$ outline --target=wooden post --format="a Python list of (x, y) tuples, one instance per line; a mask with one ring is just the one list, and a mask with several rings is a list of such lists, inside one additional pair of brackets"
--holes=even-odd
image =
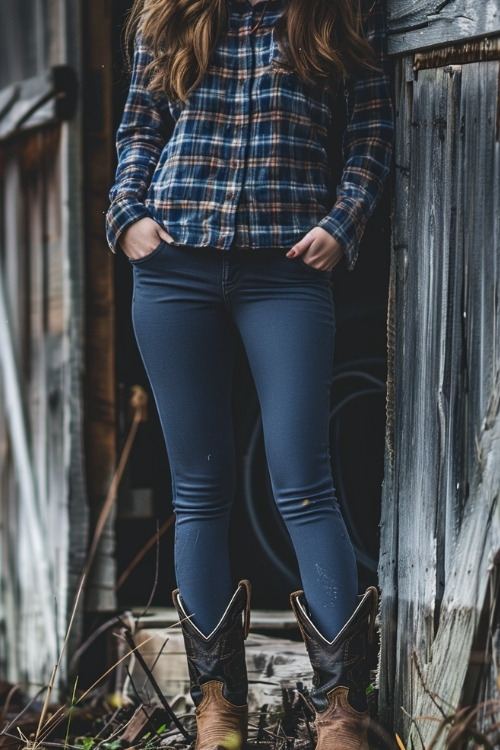
[[(84, 47), (84, 109), (85, 157), (84, 162), (86, 233), (85, 250), (87, 283), (86, 352), (86, 399), (87, 405), (86, 446), (88, 488), (94, 524), (112, 478), (117, 458), (116, 435), (116, 389), (115, 376), (114, 259), (106, 244), (104, 229), (104, 218), (108, 203), (108, 191), (112, 180), (114, 145), (111, 102), (112, 68), (112, 0), (89, 0), (83, 4), (85, 42)], [(113, 609), (115, 605), (114, 516), (111, 514), (95, 559), (86, 608), (93, 610)]]

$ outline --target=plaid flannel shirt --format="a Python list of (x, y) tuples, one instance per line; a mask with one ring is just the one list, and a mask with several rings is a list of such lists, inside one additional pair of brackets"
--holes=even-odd
[[(145, 69), (153, 56), (141, 39), (137, 39), (131, 83), (122, 121), (117, 134), (118, 165), (107, 217), (107, 234), (110, 247), (115, 250), (121, 233), (134, 221), (148, 215), (166, 228), (176, 244), (198, 247), (290, 248), (314, 226), (321, 226), (342, 244), (350, 269), (354, 266), (363, 229), (381, 193), (390, 166), (393, 120), (388, 81), (384, 68), (384, 19), (379, 0), (362, 0), (365, 36), (375, 50), (382, 69), (347, 81), (345, 95), (339, 98), (329, 85), (307, 86), (294, 73), (280, 70), (272, 62), (281, 56), (272, 30), (283, 9), (280, 0), (252, 6), (244, 0), (228, 0), (228, 29), (220, 40), (206, 74), (185, 103), (173, 103), (148, 91)], [(342, 139), (343, 169), (339, 185), (333, 184), (330, 154), (333, 125), (339, 106), (347, 107), (347, 125)]]

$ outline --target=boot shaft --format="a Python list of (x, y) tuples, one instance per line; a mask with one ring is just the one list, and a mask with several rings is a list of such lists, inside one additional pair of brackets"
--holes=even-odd
[(240, 581), (236, 591), (215, 629), (208, 635), (203, 634), (192, 621), (182, 602), (179, 590), (173, 591), (173, 602), (180, 619), (186, 651), (191, 685), (191, 693), (195, 706), (199, 706), (203, 697), (202, 686), (212, 681), (216, 681), (222, 683), (222, 695), (230, 703), (236, 706), (243, 706), (247, 699), (247, 678), (244, 645), (249, 630), (251, 589), (249, 581)]
[(349, 704), (357, 712), (368, 711), (366, 689), (369, 683), (369, 657), (368, 648), (372, 642), (374, 625), (378, 602), (378, 593), (375, 587), (369, 587), (354, 613), (332, 642), (327, 641), (313, 623), (308, 613), (306, 601), (302, 591), (293, 593), (290, 600), (305, 643), (313, 670), (313, 687), (311, 691), (311, 702), (318, 713), (326, 711), (329, 706), (329, 695), (336, 688), (343, 687)]

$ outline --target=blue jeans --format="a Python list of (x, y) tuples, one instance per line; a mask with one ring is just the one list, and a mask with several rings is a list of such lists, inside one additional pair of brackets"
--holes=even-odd
[(283, 250), (223, 251), (200, 248), (178, 247), (162, 242), (151, 255), (132, 263), (134, 275), (133, 320), (137, 341), (155, 398), (166, 443), (173, 480), (173, 500), (176, 517), (175, 548), (176, 579), (186, 606), (199, 628), (207, 635), (216, 626), (233, 593), (228, 550), (228, 525), (235, 488), (235, 456), (231, 410), (231, 383), (235, 337), (239, 331), (247, 354), (261, 407), (266, 454), (274, 497), (294, 545), (303, 586), (312, 619), (325, 637), (332, 640), (356, 607), (357, 583), (355, 555), (335, 497), (329, 458), (329, 411), (335, 324), (330, 274), (308, 266), (300, 259), (287, 259)]

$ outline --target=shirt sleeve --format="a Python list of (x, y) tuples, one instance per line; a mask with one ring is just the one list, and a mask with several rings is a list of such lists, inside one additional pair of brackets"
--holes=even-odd
[(106, 217), (106, 232), (109, 246), (115, 252), (122, 232), (132, 223), (144, 217), (152, 217), (144, 202), (155, 169), (169, 134), (169, 126), (167, 112), (160, 107), (154, 96), (147, 88), (147, 75), (146, 68), (152, 59), (152, 55), (139, 37), (136, 42), (133, 67), (130, 85), (122, 120), (117, 132), (116, 142), (118, 161), (114, 184), (110, 191), (110, 205)]
[(344, 162), (341, 182), (337, 189), (336, 202), (330, 212), (318, 225), (329, 232), (343, 247), (349, 269), (354, 267), (358, 255), (359, 245), (366, 222), (370, 216), (382, 192), (384, 183), (390, 169), (392, 150), (393, 126), (393, 114), (388, 76), (386, 70), (385, 33), (385, 16), (382, 0), (362, 0), (364, 35), (374, 49), (379, 69), (348, 81), (346, 94), (347, 100), (347, 125), (343, 138), (342, 147)]

